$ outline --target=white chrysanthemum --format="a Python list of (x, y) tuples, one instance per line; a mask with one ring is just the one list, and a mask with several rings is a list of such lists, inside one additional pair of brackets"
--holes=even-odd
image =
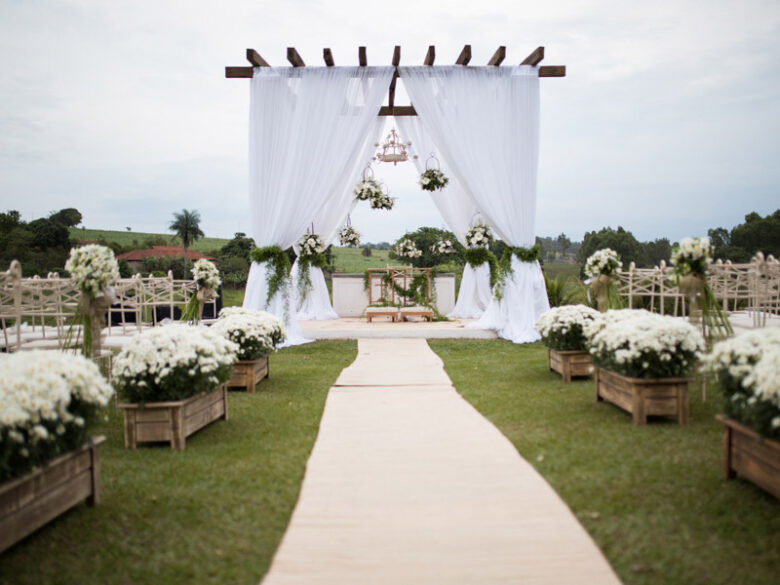
[(241, 354), (252, 349), (261, 352), (257, 357), (271, 352), (285, 339), (286, 335), (282, 321), (272, 314), (261, 311), (243, 310), (239, 312), (227, 312), (223, 309), (218, 320), (211, 328), (239, 345)]
[(345, 226), (339, 233), (339, 244), (346, 246), (357, 246), (360, 242), (360, 234), (354, 227), (350, 226)]
[(601, 316), (601, 313), (587, 306), (581, 305), (566, 305), (553, 308), (540, 316), (535, 325), (537, 330), (543, 338), (556, 334), (566, 334), (575, 325), (580, 326), (584, 330), (585, 326)]
[(416, 258), (422, 256), (422, 251), (420, 251), (412, 240), (407, 238), (404, 238), (397, 244), (394, 251), (399, 257), (412, 258)]
[(208, 288), (213, 290), (217, 290), (221, 284), (221, 280), (219, 276), (219, 272), (215, 265), (210, 261), (206, 259), (198, 259), (194, 264), (191, 270), (194, 279), (200, 288)]
[(119, 278), (119, 268), (113, 252), (110, 248), (100, 245), (92, 244), (71, 249), (69, 257), (64, 267), (69, 273), (71, 279), (80, 290), (95, 298), (101, 297), (106, 294), (106, 290), (113, 286)]
[(297, 243), (297, 247), (299, 251), (299, 256), (305, 257), (320, 254), (324, 252), (326, 248), (318, 234), (306, 234), (300, 238)]
[(621, 270), (622, 264), (618, 255), (613, 249), (605, 248), (597, 251), (587, 259), (584, 270), (586, 275), (590, 277), (597, 277), (602, 274), (610, 275)]

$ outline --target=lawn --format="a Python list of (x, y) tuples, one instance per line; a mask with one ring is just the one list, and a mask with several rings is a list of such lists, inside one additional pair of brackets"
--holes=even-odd
[(458, 391), (509, 438), (524, 457), (546, 478), (580, 519), (626, 584), (764, 584), (780, 582), (780, 502), (743, 480), (725, 481), (722, 476), (721, 447), (722, 430), (712, 417), (720, 411), (718, 389), (709, 387), (709, 400), (702, 403), (699, 383), (692, 385), (690, 395), (691, 426), (681, 427), (670, 421), (654, 422), (643, 427), (632, 426), (630, 415), (610, 405), (596, 402), (594, 384), (590, 379), (563, 384), (558, 375), (547, 370), (546, 351), (540, 344), (516, 345), (502, 341), (476, 340), (429, 340), (430, 346), (444, 359), (446, 369)]
[(371, 256), (362, 256), (362, 249), (358, 248), (339, 247), (335, 246), (332, 249), (333, 264), (336, 272), (345, 273), (356, 273), (361, 274), (366, 270), (370, 268), (383, 268), (389, 265), (395, 266), (404, 264), (396, 260), (389, 260), (389, 250), (371, 250)]
[[(135, 239), (140, 247), (146, 238), (153, 237), (163, 237), (170, 241), (168, 245), (180, 245), (178, 242), (173, 240), (174, 237), (172, 233), (162, 234), (127, 231), (103, 230), (80, 228), (70, 228), (70, 236), (72, 240), (95, 241), (102, 237), (108, 242), (116, 242), (124, 247), (128, 247), (132, 246)], [(190, 248), (203, 253), (218, 250), (230, 241), (229, 239), (204, 237), (197, 240), (192, 244)]]
[(325, 341), (282, 350), (271, 356), (271, 377), (259, 383), (257, 394), (229, 393), (229, 420), (215, 422), (187, 439), (185, 452), (173, 452), (167, 445), (143, 446), (132, 452), (124, 448), (120, 415), (112, 414), (98, 431), (108, 437), (101, 450), (103, 501), (96, 509), (80, 505), (0, 556), (0, 583), (17, 585), (96, 584), (257, 584), (265, 574), (297, 499), (306, 462), (316, 436), (327, 391), (338, 375), (356, 356), (355, 341)]

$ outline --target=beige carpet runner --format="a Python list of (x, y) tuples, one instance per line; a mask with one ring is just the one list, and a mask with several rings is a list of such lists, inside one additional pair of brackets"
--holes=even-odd
[(476, 584), (613, 584), (620, 583), (602, 554), (557, 494), (517, 452), (511, 443), (454, 390), (441, 362), (423, 339), (360, 339), (358, 359), (344, 370), (330, 391), (297, 506), (263, 585)]

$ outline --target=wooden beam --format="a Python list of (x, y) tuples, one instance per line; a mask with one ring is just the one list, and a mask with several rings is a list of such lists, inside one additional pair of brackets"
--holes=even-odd
[(254, 73), (254, 67), (236, 66), (226, 66), (225, 69), (225, 78), (252, 78)]
[(456, 62), (457, 65), (468, 65), (471, 59), (471, 45), (465, 45), (457, 59)]
[(388, 106), (382, 106), (379, 111), (378, 116), (416, 116), (417, 113), (413, 106), (396, 106), (392, 107)]
[(526, 65), (535, 66), (539, 64), (544, 58), (544, 47), (541, 46), (536, 49), (527, 57), (521, 63), (521, 65)]
[(429, 66), (433, 66), (435, 59), (435, 46), (431, 45), (429, 47), (424, 60), (424, 65)]
[(394, 101), (397, 79), (399, 78), (399, 74), (397, 68), (400, 63), (400, 55), (401, 51), (400, 46), (395, 46), (392, 59), (392, 63), (394, 67), (396, 67), (391, 83), (389, 87), (388, 98), (388, 104), (391, 109), (394, 107)]
[(395, 46), (394, 49), (392, 60), (392, 65), (396, 67), (398, 67), (400, 63), (401, 51), (401, 47), (399, 46)]
[(363, 67), (367, 66), (367, 60), (366, 47), (364, 46), (360, 46), (358, 51), (359, 57), (359, 65)]
[(246, 50), (246, 57), (249, 62), (254, 66), (261, 67), (270, 67), (269, 63), (264, 60), (254, 49), (248, 48)]
[(305, 67), (305, 63), (297, 51), (294, 47), (287, 47), (287, 58), (290, 63), (295, 67)]
[(541, 66), (539, 69), (539, 77), (566, 77), (566, 66)]
[(331, 67), (333, 67), (335, 64), (332, 53), (330, 48), (325, 48), (323, 51), (323, 56), (326, 66)]
[(488, 66), (498, 66), (502, 63), (505, 58), (506, 54), (506, 46), (500, 46), (496, 51), (488, 62)]

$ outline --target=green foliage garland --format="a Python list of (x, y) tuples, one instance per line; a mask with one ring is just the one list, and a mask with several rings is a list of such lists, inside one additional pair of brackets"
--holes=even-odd
[(498, 261), (495, 255), (487, 248), (468, 248), (464, 250), (464, 258), (468, 264), (474, 268), (476, 268), (486, 262), (489, 264), (490, 276), (490, 284), (491, 288), (494, 287), (498, 280), (499, 267), (498, 266)]
[(310, 275), (310, 267), (313, 266), (317, 268), (323, 269), (327, 268), (328, 264), (327, 258), (324, 252), (319, 254), (307, 255), (300, 255), (297, 260), (298, 272), (298, 285), (299, 301), (303, 301), (312, 287)]
[(498, 272), (496, 284), (494, 288), (494, 295), (496, 299), (500, 301), (503, 297), (506, 281), (509, 275), (513, 272), (511, 264), (512, 255), (515, 255), (520, 261), (530, 263), (538, 261), (540, 257), (540, 245), (537, 243), (530, 248), (518, 247), (506, 247), (498, 264)]
[(255, 248), (251, 251), (250, 255), (253, 261), (260, 263), (266, 262), (270, 263), (273, 269), (267, 273), (267, 290), (266, 306), (270, 304), (271, 300), (278, 291), (286, 291), (285, 283), (290, 274), (291, 266), (290, 259), (284, 251), (278, 246), (268, 246), (261, 248)]

